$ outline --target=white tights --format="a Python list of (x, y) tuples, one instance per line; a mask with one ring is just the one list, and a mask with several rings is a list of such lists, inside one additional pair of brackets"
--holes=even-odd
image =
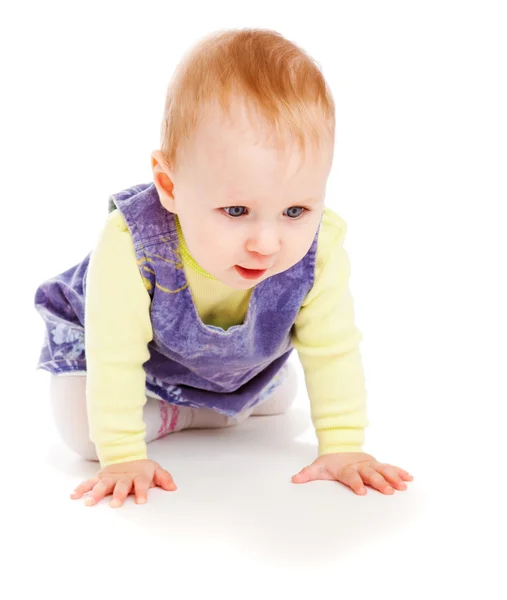
[[(283, 381), (260, 405), (246, 410), (234, 417), (228, 417), (210, 409), (196, 409), (184, 406), (179, 406), (148, 396), (143, 409), (143, 417), (146, 427), (146, 444), (171, 432), (186, 429), (215, 428), (232, 426), (241, 423), (250, 416), (271, 415), (282, 414), (291, 405), (295, 397), (297, 388), (296, 374), (292, 365), (288, 362), (288, 372)], [(50, 385), (50, 398), (55, 424), (64, 443), (73, 451), (83, 458), (96, 461), (98, 460), (94, 444), (89, 438), (88, 421), (86, 403), (86, 375), (52, 375)]]

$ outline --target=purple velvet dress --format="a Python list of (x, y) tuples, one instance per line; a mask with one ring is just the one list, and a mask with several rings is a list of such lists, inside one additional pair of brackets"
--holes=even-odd
[[(133, 240), (140, 272), (145, 281), (151, 300), (150, 314), (154, 338), (149, 344), (150, 359), (143, 365), (146, 375), (146, 392), (174, 404), (210, 408), (230, 417), (261, 402), (279, 382), (285, 370), (284, 366), (292, 350), (290, 334), (300, 308), (314, 281), (318, 231), (307, 254), (294, 266), (259, 283), (253, 290), (244, 322), (226, 329), (203, 324), (196, 310), (184, 271), (174, 216), (161, 205), (155, 185), (151, 183), (134, 186), (111, 196), (109, 210), (118, 209), (125, 220)], [(81, 263), (41, 284), (36, 292), (35, 305), (46, 325), (44, 342), (37, 367), (55, 374), (86, 372), (84, 317), (85, 309), (86, 276), (90, 254)]]

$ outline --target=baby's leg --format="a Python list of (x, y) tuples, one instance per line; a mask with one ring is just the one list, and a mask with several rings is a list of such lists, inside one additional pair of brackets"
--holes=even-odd
[[(292, 365), (287, 364), (287, 372), (282, 382), (268, 397), (255, 407), (246, 410), (233, 417), (223, 415), (211, 409), (198, 409), (174, 405), (159, 399), (148, 397), (143, 409), (143, 419), (146, 426), (146, 444), (169, 433), (186, 429), (217, 428), (227, 427), (239, 424), (251, 416), (272, 415), (284, 413), (294, 400), (297, 388), (296, 374)], [(94, 444), (89, 438), (89, 433), (86, 403), (86, 375), (51, 375), (50, 396), (55, 425), (64, 443), (79, 456), (89, 460), (98, 460)]]
[(250, 416), (261, 416), (282, 414), (291, 406), (295, 398), (297, 390), (297, 378), (295, 370), (291, 363), (286, 363), (279, 375), (281, 379), (281, 383), (268, 395), (258, 404), (253, 408), (246, 409), (234, 417), (228, 417), (210, 409), (193, 409), (192, 421), (189, 428), (213, 428), (233, 426), (239, 424), (245, 420)]
[(284, 367), (285, 373), (281, 375), (283, 378), (282, 382), (277, 386), (269, 396), (254, 408), (251, 416), (256, 416), (275, 415), (284, 413), (292, 404), (296, 396), (297, 390), (297, 376), (294, 368), (291, 363), (286, 363)]
[[(94, 444), (89, 438), (89, 433), (86, 403), (86, 375), (51, 375), (50, 396), (55, 425), (62, 439), (67, 446), (81, 457), (90, 460), (98, 461)], [(190, 427), (193, 413), (193, 409), (187, 407), (175, 406), (164, 401), (148, 397), (143, 409), (143, 419), (146, 425), (146, 443), (150, 442), (174, 431), (179, 431)]]

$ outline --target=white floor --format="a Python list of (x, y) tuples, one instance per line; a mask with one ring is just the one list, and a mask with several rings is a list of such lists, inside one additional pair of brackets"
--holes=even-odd
[(224, 598), (285, 597), (308, 598), (320, 594), (364, 598), (380, 594), (396, 598), (459, 597), (464, 593), (502, 599), (506, 588), (500, 573), (505, 563), (503, 495), (499, 494), (495, 479), (488, 477), (488, 465), (477, 462), (475, 453), (438, 451), (440, 430), (429, 434), (430, 418), (421, 416), (419, 429), (392, 432), (387, 425), (374, 424), (365, 449), (381, 460), (404, 467), (415, 476), (407, 491), (385, 496), (369, 488), (366, 496), (361, 498), (339, 483), (317, 482), (301, 485), (292, 484), (289, 477), (313, 459), (316, 449), (303, 390), (290, 412), (282, 416), (252, 418), (235, 429), (180, 432), (151, 444), (150, 455), (172, 473), (179, 489), (173, 493), (151, 489), (147, 505), (137, 506), (131, 496), (122, 509), (111, 509), (106, 501), (92, 508), (68, 498), (76, 483), (94, 474), (98, 465), (78, 459), (59, 442), (50, 420), (45, 372), (27, 378), (31, 396), (41, 400), (30, 404), (9, 451), (14, 459), (8, 462), (3, 494), (3, 543), (10, 561), (5, 574), (22, 598), (41, 589), (50, 589), (52, 598), (137, 598), (158, 595), (197, 598), (210, 593)]

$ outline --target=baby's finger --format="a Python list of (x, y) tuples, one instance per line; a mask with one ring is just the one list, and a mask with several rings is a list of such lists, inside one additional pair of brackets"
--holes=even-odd
[(82, 497), (82, 495), (90, 491), (96, 485), (100, 478), (96, 477), (87, 480), (79, 485), (77, 487), (73, 492), (70, 497), (73, 499), (78, 499)]
[(115, 482), (114, 480), (105, 478), (100, 480), (94, 487), (90, 493), (90, 495), (85, 501), (85, 505), (90, 506), (94, 505), (107, 495), (111, 493), (114, 488)]
[(148, 478), (144, 476), (137, 476), (134, 480), (134, 484), (136, 503), (139, 504), (143, 504), (147, 502), (147, 497), (148, 491), (150, 487), (150, 482)]
[(364, 465), (359, 467), (360, 474), (364, 481), (369, 484), (383, 493), (389, 494), (394, 493), (394, 490), (388, 483), (380, 473), (376, 471), (377, 465), (374, 469), (366, 465)]
[(155, 471), (153, 479), (156, 486), (158, 486), (168, 491), (173, 491), (177, 489), (172, 477), (169, 472), (165, 470), (158, 466)]
[(397, 468), (393, 466), (388, 464), (378, 463), (375, 467), (376, 470), (383, 475), (386, 480), (394, 487), (400, 490), (405, 490), (407, 487), (405, 483), (401, 479)]
[(408, 472), (404, 470), (399, 468), (400, 467), (395, 467), (399, 473), (401, 478), (407, 481), (409, 481), (413, 479), (413, 476), (408, 473)]
[(366, 494), (366, 490), (364, 486), (362, 478), (356, 470), (350, 467), (346, 467), (341, 470), (340, 477), (339, 481), (349, 486), (352, 490), (358, 494), (362, 495)]
[(133, 483), (131, 478), (125, 478), (118, 481), (117, 482), (114, 488), (113, 497), (110, 503), (111, 508), (116, 508), (122, 506), (125, 500), (128, 496), (132, 488)]

